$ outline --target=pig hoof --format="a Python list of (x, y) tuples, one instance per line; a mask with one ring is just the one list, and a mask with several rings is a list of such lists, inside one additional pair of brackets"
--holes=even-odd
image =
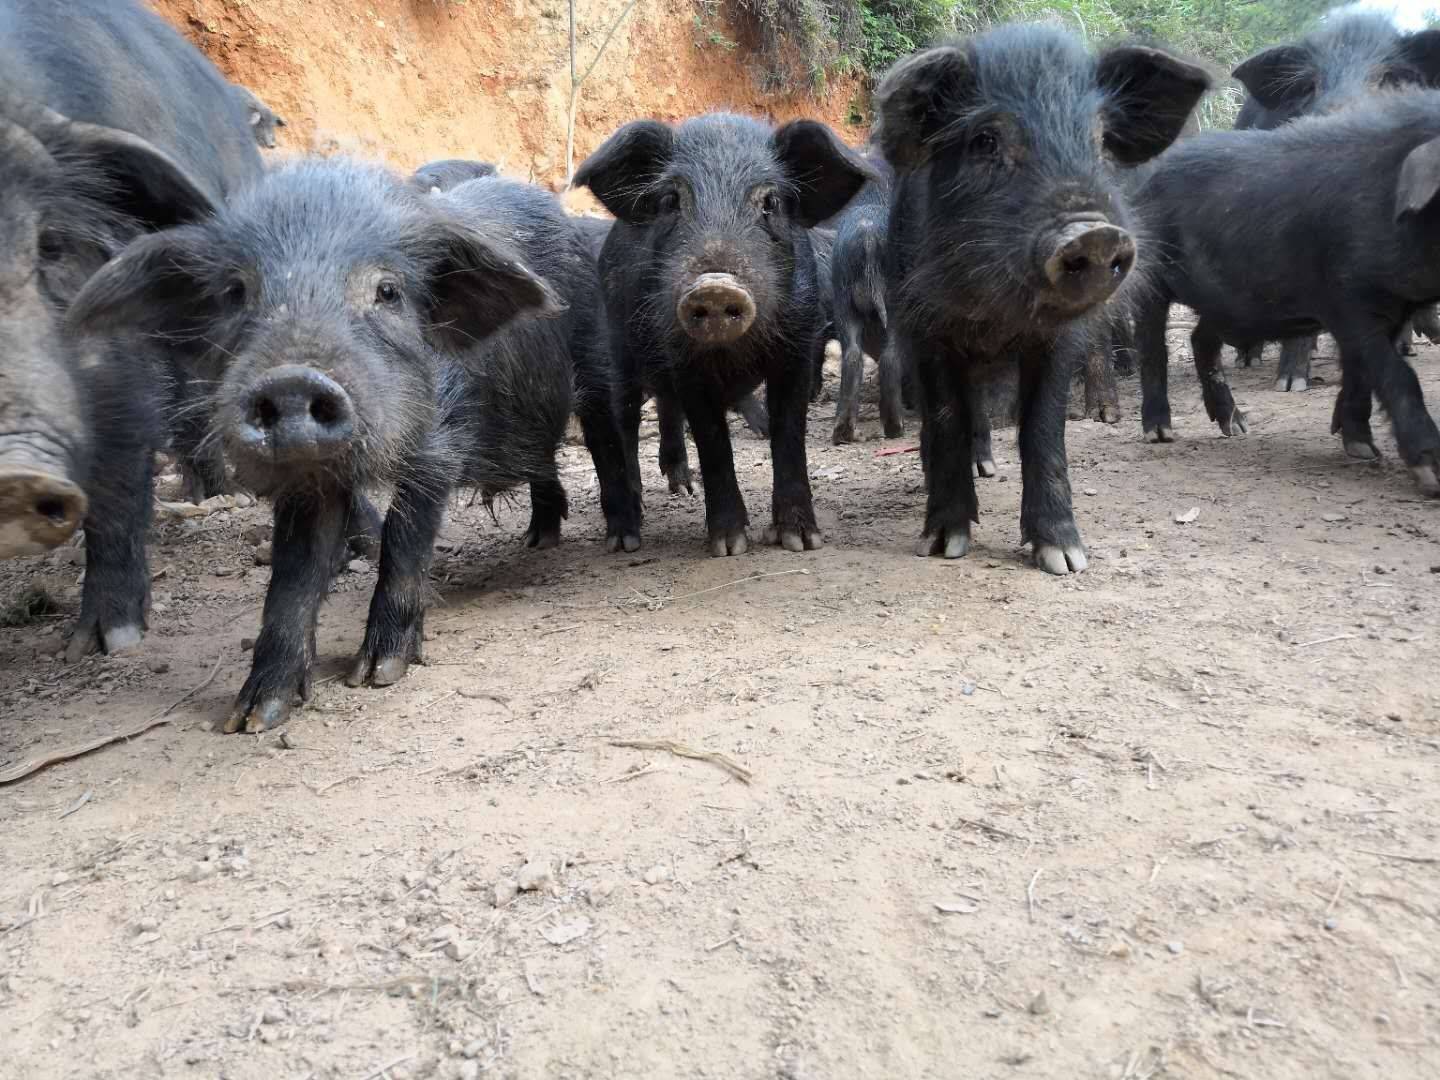
[(1246, 434), (1248, 430), (1245, 414), (1238, 409), (1228, 418), (1220, 420), (1219, 426), (1223, 436), (1230, 437)]
[(127, 624), (102, 632), (103, 639), (102, 645), (107, 655), (116, 655), (135, 648), (142, 642), (144, 635), (143, 628), (134, 624)]
[(1121, 418), (1120, 412), (1117, 406), (1105, 405), (1100, 408), (1098, 416), (1098, 420), (1103, 423), (1112, 425), (1118, 424)]
[(743, 529), (719, 530), (711, 533), (709, 540), (709, 550), (711, 555), (715, 557), (733, 556), (745, 554), (748, 549), (748, 537)]
[(223, 728), (224, 733), (258, 733), (276, 727), (285, 721), (290, 711), (289, 703), (277, 697), (271, 697), (260, 701), (247, 708), (239, 703), (234, 707)]
[(972, 462), (972, 475), (981, 478), (993, 478), (996, 474), (996, 468), (994, 460), (984, 459)]
[(1373, 443), (1357, 440), (1348, 440), (1343, 444), (1346, 455), (1352, 458), (1362, 460), (1377, 460), (1380, 455)]
[(905, 432), (904, 424), (900, 422), (885, 423), (883, 432), (886, 439), (892, 439), (902, 437)]
[(1423, 494), (1434, 496), (1440, 495), (1440, 474), (1437, 470), (1435, 461), (1422, 461), (1422, 462), (1411, 467), (1412, 473)]
[(532, 527), (525, 535), (525, 547), (541, 550), (557, 547), (560, 541), (560, 528), (542, 528)]
[(766, 545), (777, 545), (791, 552), (820, 549), (824, 542), (822, 534), (815, 528), (787, 529), (778, 529), (773, 526), (765, 530), (764, 538)]
[(1167, 425), (1160, 425), (1152, 429), (1148, 429), (1145, 433), (1147, 441), (1151, 443), (1167, 443), (1175, 441), (1175, 437), (1173, 428)]
[(607, 537), (606, 546), (607, 552), (614, 553), (622, 550), (627, 553), (633, 553), (641, 548), (641, 538), (636, 534), (629, 533), (622, 535), (612, 535)]
[(1308, 381), (1305, 377), (1296, 376), (1292, 377), (1281, 376), (1276, 381), (1274, 388), (1276, 392), (1302, 392), (1308, 390), (1309, 386)]
[(946, 559), (957, 559), (966, 555), (970, 547), (970, 536), (968, 531), (943, 529), (938, 532), (924, 534), (916, 545), (915, 554), (920, 557), (941, 556)]
[(1038, 544), (1035, 548), (1035, 560), (1038, 567), (1048, 573), (1056, 575), (1064, 575), (1072, 572), (1077, 573), (1085, 570), (1089, 563), (1082, 548), (1078, 544), (1063, 546), (1048, 544)]
[(693, 483), (690, 469), (687, 463), (680, 465), (673, 466), (666, 470), (666, 474), (668, 481), (669, 490), (671, 494), (678, 494), (683, 487), (686, 493), (693, 496)]
[(832, 445), (841, 445), (855, 442), (855, 433), (853, 421), (845, 420), (836, 423), (832, 433)]
[(98, 651), (110, 655), (120, 655), (133, 650), (143, 642), (144, 625), (127, 624), (106, 630), (89, 620), (82, 620), (67, 643), (64, 653), (65, 663), (75, 663)]

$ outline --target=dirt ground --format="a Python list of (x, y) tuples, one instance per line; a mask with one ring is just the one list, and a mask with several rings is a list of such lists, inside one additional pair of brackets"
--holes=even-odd
[[(1173, 369), (1179, 443), (1156, 448), (1140, 440), (1136, 381), (1122, 381), (1122, 425), (1070, 424), (1071, 473), (1091, 569), (1062, 581), (1029, 567), (1017, 546), (1020, 484), (1012, 430), (997, 435), (998, 478), (983, 482), (978, 551), (955, 563), (911, 555), (924, 504), (917, 454), (825, 445), (832, 404), (812, 412), (811, 465), (826, 548), (803, 556), (767, 549), (725, 561), (703, 557), (701, 501), (667, 496), (647, 441), (647, 544), (636, 556), (606, 556), (593, 475), (581, 449), (565, 451), (573, 513), (560, 549), (532, 554), (518, 546), (526, 508), (455, 507), (437, 561), (430, 663), (387, 691), (349, 690), (337, 679), (359, 642), (374, 572), (362, 565), (342, 577), (322, 616), (317, 698), (280, 733), (224, 737), (213, 732), (243, 680), (268, 572), (254, 563), (267, 515), (257, 506), (156, 525), (154, 626), (142, 654), (65, 666), (51, 657), (78, 602), (71, 551), (0, 568), (0, 601), (40, 584), (59, 608), (26, 628), (0, 630), (0, 764), (150, 718), (196, 688), (164, 727), (0, 790), (0, 1073), (7, 1077), (446, 1078), (456, 1077), (1409, 1078), (1440, 1076), (1440, 505), (1422, 498), (1392, 454), (1379, 466), (1347, 461), (1328, 430), (1337, 368), (1320, 361), (1327, 385), (1302, 395), (1272, 392), (1274, 356), (1234, 379), (1252, 434), (1225, 441), (1205, 419), (1189, 368)], [(768, 450), (736, 429), (742, 481), (757, 526), (768, 521)], [(744, 765), (748, 785), (715, 761), (613, 743), (664, 739)], [(1440, 349), (1416, 360), (1430, 401), (1440, 400)]]

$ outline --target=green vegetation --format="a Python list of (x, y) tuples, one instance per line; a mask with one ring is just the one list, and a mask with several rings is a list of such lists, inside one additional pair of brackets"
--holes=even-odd
[[(948, 34), (973, 32), (1001, 22), (1050, 20), (1067, 26), (1093, 42), (1124, 35), (1151, 39), (1212, 65), (1221, 76), (1244, 57), (1266, 45), (1295, 36), (1311, 26), (1337, 0), (734, 0), (727, 13), (737, 36), (754, 61), (757, 77), (767, 90), (803, 87), (819, 93), (829, 76), (859, 71), (869, 86), (897, 59)], [(1219, 123), (1238, 105), (1238, 95), (1218, 95), (1208, 103), (1202, 123)], [(714, 15), (718, 0), (699, 0), (708, 18)]]

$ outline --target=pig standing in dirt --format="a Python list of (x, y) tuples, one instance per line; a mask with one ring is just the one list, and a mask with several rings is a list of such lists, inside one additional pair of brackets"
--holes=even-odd
[(1156, 156), (1174, 140), (1210, 81), (1201, 70), (1156, 49), (1123, 45), (1092, 55), (1071, 35), (1054, 27), (1016, 25), (916, 54), (896, 64), (876, 91), (877, 143), (896, 172), (888, 245), (891, 325), (902, 350), (914, 364), (922, 421), (921, 450), (928, 490), (926, 521), (917, 554), (957, 558), (967, 553), (978, 510), (972, 467), (975, 416), (986, 379), (1000, 365), (1019, 365), (1018, 420), (1023, 482), (1021, 532), (1041, 568), (1056, 575), (1083, 570), (1087, 561), (1073, 513), (1064, 442), (1067, 401), (1072, 375), (1084, 361), (1090, 323), (1135, 268), (1138, 250), (1118, 168)]
[[(179, 370), (163, 344), (101, 326), (85, 335), (64, 324), (65, 311), (88, 277), (129, 240), (145, 232), (197, 219), (261, 173), (259, 154), (235, 91), (196, 50), (155, 15), (131, 0), (68, 0), (64, 4), (0, 0), (0, 556), (28, 554), (58, 545), (85, 523), (86, 567), (79, 620), (67, 648), (68, 659), (134, 646), (143, 637), (150, 591), (145, 555), (153, 453), (170, 438), (167, 429), (199, 375)], [(199, 438), (181, 415), (175, 439), (191, 454)]]
[(277, 145), (276, 130), (287, 126), (286, 121), (277, 114), (252, 91), (245, 87), (236, 85), (235, 92), (246, 111), (247, 120), (251, 127), (257, 145), (266, 149), (274, 149)]
[[(748, 517), (736, 478), (726, 410), (765, 382), (774, 474), (773, 521), (766, 540), (796, 552), (821, 546), (806, 466), (805, 435), (812, 358), (822, 347), (816, 264), (809, 228), (843, 208), (869, 175), (862, 161), (822, 124), (800, 120), (776, 129), (750, 118), (716, 113), (673, 126), (653, 121), (631, 122), (612, 136), (579, 168), (574, 183), (589, 187), (617, 219), (601, 255), (601, 270), (622, 388), (622, 423), (628, 443), (631, 484), (639, 495), (638, 432), (644, 386), (678, 403), (697, 443), (705, 494), (708, 549), (713, 556), (740, 555), (748, 549)], [(668, 463), (672, 489), (690, 484), (684, 457)]]
[(71, 317), (84, 324), (123, 323), (229, 359), (209, 404), (209, 419), (241, 481), (274, 501), (273, 570), (250, 673), (225, 727), (229, 731), (259, 731), (279, 723), (310, 690), (317, 614), (335, 569), (356, 492), (371, 486), (390, 488), (377, 586), (350, 684), (389, 685), (420, 659), (429, 562), (447, 498), (456, 485), (474, 485), (486, 499), (528, 483), (533, 507), (526, 543), (541, 547), (555, 544), (568, 504), (554, 460), (573, 407), (579, 414), (596, 465), (611, 549), (638, 547), (639, 509), (627, 486), (623, 442), (603, 382), (607, 368), (594, 267), (554, 196), (526, 185), (496, 179), (473, 181), (440, 195), (429, 195), (376, 168), (339, 160), (288, 165), (206, 221), (139, 240), (94, 277), (77, 300)]

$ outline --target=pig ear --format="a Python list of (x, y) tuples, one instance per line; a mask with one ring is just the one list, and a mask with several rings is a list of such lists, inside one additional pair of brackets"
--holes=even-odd
[(188, 226), (142, 236), (125, 247), (88, 280), (65, 314), (69, 326), (81, 332), (109, 332), (119, 326), (144, 333), (183, 337), (188, 330), (193, 330), (213, 303), (201, 282), (205, 233), (200, 227)]
[(1400, 48), (1400, 53), (1404, 60), (1419, 71), (1425, 84), (1433, 87), (1440, 84), (1440, 30), (1431, 29), (1409, 34), (1403, 38)]
[(1398, 222), (1408, 215), (1418, 213), (1432, 204), (1440, 190), (1440, 137), (1419, 145), (1408, 154), (1402, 164), (1397, 185), (1394, 218)]
[(1203, 69), (1182, 61), (1162, 51), (1140, 46), (1125, 46), (1107, 50), (1098, 57), (1097, 80), (1107, 96), (1104, 108), (1104, 146), (1116, 160), (1131, 166), (1150, 159), (1170, 145), (1181, 132), (1196, 104), (1210, 87), (1210, 78)]
[(1261, 51), (1240, 64), (1232, 74), (1260, 104), (1269, 109), (1281, 109), (1308, 97), (1314, 89), (1311, 58), (1307, 50), (1296, 45), (1280, 45)]
[(568, 307), (546, 282), (530, 270), (509, 245), (451, 221), (441, 227), (439, 241), (443, 255), (435, 265), (429, 281), (429, 331), (439, 346), (450, 351), (465, 351), (521, 315), (554, 316)]
[(573, 178), (573, 186), (588, 187), (616, 218), (641, 225), (654, 215), (650, 190), (666, 168), (673, 150), (673, 133), (670, 127), (660, 122), (647, 120), (628, 123), (609, 138), (583, 163)]
[(113, 185), (108, 199), (126, 212), (156, 229), (197, 221), (214, 213), (215, 203), (200, 182), (160, 149), (135, 135), (99, 125), (66, 121), (65, 132), (69, 141), (91, 159)]
[(976, 79), (969, 57), (961, 47), (947, 46), (929, 49), (901, 60), (884, 76), (874, 96), (877, 123), (871, 137), (895, 169), (914, 169), (922, 165), (947, 127), (972, 99), (976, 89)]
[(771, 136), (775, 152), (798, 195), (798, 218), (801, 224), (809, 228), (841, 211), (868, 179), (874, 179), (873, 172), (860, 156), (843, 144), (826, 125), (810, 120), (800, 120), (786, 124)]

